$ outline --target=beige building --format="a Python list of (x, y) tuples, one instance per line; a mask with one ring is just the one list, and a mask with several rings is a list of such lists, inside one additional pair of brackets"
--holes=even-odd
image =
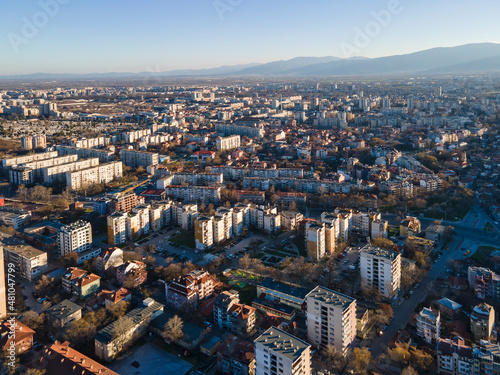
[(281, 219), (281, 226), (289, 230), (295, 230), (298, 226), (300, 222), (304, 219), (304, 215), (299, 212), (295, 211), (283, 211), (280, 213)]
[(324, 225), (313, 221), (309, 221), (306, 225), (305, 233), (306, 249), (308, 257), (318, 260), (322, 258), (326, 255), (326, 250), (325, 229)]
[(356, 336), (356, 300), (350, 297), (328, 289), (323, 287), (317, 286), (305, 297), (307, 323), (308, 341), (314, 346), (319, 349), (323, 349), (329, 345), (333, 346), (338, 352), (344, 355), (348, 353), (350, 347)]
[(127, 213), (121, 212), (115, 212), (108, 216), (107, 219), (108, 244), (112, 245), (117, 246), (126, 242), (127, 236)]

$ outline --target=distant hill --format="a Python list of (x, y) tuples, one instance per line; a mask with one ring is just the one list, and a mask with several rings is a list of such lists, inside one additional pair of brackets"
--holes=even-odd
[(500, 72), (500, 44), (492, 43), (479, 43), (459, 46), (455, 47), (435, 48), (413, 53), (376, 58), (355, 57), (346, 59), (331, 56), (323, 57), (298, 57), (288, 60), (283, 60), (262, 64), (252, 64), (229, 66), (222, 66), (217, 68), (176, 70), (160, 72), (121, 73), (67, 74), (51, 74), (39, 73), (28, 75), (0, 76), (0, 79), (30, 79), (34, 80), (51, 79), (107, 79), (183, 77), (264, 76), (356, 76), (406, 74), (446, 74), (496, 72)]

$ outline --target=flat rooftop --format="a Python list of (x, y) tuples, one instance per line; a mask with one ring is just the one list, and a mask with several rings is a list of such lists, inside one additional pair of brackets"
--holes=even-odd
[(259, 344), (264, 346), (268, 349), (287, 358), (293, 363), (302, 356), (302, 355), (310, 346), (308, 343), (275, 327), (271, 327), (255, 340), (255, 345)]
[(346, 295), (342, 294), (320, 286), (315, 287), (307, 296), (324, 303), (341, 308), (343, 310), (347, 309), (351, 304), (355, 302), (355, 299)]

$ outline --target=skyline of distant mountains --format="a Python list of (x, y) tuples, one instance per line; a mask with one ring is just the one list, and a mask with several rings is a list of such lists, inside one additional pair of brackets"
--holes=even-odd
[(500, 72), (500, 44), (494, 43), (478, 43), (451, 47), (440, 47), (407, 54), (375, 58), (357, 57), (345, 59), (331, 56), (321, 57), (298, 57), (288, 60), (282, 60), (259, 64), (246, 64), (204, 69), (195, 69), (175, 70), (160, 72), (118, 73), (114, 72), (106, 73), (75, 74), (67, 73), (63, 74), (41, 73), (18, 75), (8, 75), (0, 76), (3, 80), (14, 79), (39, 80), (56, 79), (66, 80), (75, 79), (115, 79), (187, 77), (296, 77), (320, 76), (325, 77), (341, 77), (387, 75), (401, 75), (424, 74), (434, 75), (451, 74), (491, 73)]

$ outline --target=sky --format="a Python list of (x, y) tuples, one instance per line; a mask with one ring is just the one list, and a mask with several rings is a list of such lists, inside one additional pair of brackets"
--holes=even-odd
[(494, 0), (263, 0), (5, 0), (0, 13), (0, 75), (30, 74), (39, 72), (53, 73), (153, 72), (191, 68), (207, 68), (229, 65), (270, 62), (299, 56), (374, 57), (408, 53), (435, 47), (444, 47), (483, 42), (500, 42), (500, 1)]

